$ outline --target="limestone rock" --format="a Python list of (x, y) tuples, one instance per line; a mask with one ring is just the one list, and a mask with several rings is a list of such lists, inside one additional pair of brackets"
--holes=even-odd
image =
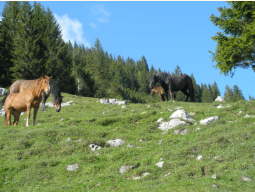
[(172, 118), (181, 118), (185, 120), (192, 121), (194, 121), (194, 119), (190, 117), (190, 116), (185, 110), (181, 109), (176, 111), (169, 117)]
[(207, 125), (212, 122), (215, 121), (219, 120), (219, 117), (217, 116), (211, 116), (213, 117), (209, 117), (205, 119), (201, 120), (200, 119), (200, 124), (203, 125)]

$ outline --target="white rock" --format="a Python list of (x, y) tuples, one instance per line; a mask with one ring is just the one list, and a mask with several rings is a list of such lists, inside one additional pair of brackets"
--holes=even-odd
[(132, 148), (133, 146), (133, 144), (129, 144), (128, 146), (127, 144), (127, 147)]
[(186, 135), (188, 132), (188, 130), (186, 129), (183, 130), (179, 133), (182, 135)]
[(68, 171), (75, 171), (78, 167), (80, 165), (76, 164), (72, 164), (74, 165), (68, 165), (67, 168)]
[(155, 165), (161, 168), (163, 167), (164, 161), (162, 161), (156, 164)]
[(172, 109), (168, 109), (169, 113), (170, 112), (174, 111)]
[(217, 108), (224, 108), (221, 103), (218, 107), (217, 105)]
[(181, 109), (176, 111), (169, 117), (172, 118), (181, 118), (185, 120), (192, 121), (193, 121), (195, 120), (190, 117), (190, 116), (185, 110)]
[(166, 131), (175, 127), (179, 125), (190, 125), (184, 121), (182, 121), (179, 119), (173, 119), (168, 122), (164, 122), (160, 123), (158, 128), (164, 131)]
[(94, 151), (101, 149), (101, 147), (97, 145), (93, 144), (90, 144), (89, 146), (93, 152)]
[(59, 121), (61, 122), (65, 119), (63, 118)]
[(214, 174), (212, 177), (212, 179), (216, 179), (217, 175), (218, 174)]
[(202, 159), (202, 155), (199, 155), (197, 158), (197, 160), (201, 160)]
[(243, 177), (243, 180), (246, 181), (251, 181), (251, 179), (247, 177)]
[(101, 182), (100, 182), (95, 185), (96, 186), (100, 186), (101, 184)]
[(67, 138), (66, 142), (72, 141), (71, 140), (71, 138)]
[(170, 175), (171, 173), (170, 172), (166, 174), (163, 176), (166, 177)]
[(161, 145), (163, 141), (164, 140), (160, 140), (158, 144)]
[(125, 173), (128, 169), (134, 167), (132, 166), (121, 166), (119, 170), (119, 171), (121, 174)]
[(114, 103), (113, 104), (121, 105), (125, 104), (126, 106), (127, 102), (126, 100), (124, 101), (117, 101)]
[(163, 119), (164, 118), (161, 118), (157, 120), (157, 123), (161, 123)]
[(5, 93), (5, 88), (0, 88), (0, 95), (4, 95)]
[(246, 118), (255, 117), (255, 116), (252, 116), (247, 114), (243, 117)]
[(218, 96), (215, 100), (215, 101), (224, 102), (225, 102), (224, 98), (220, 96)]
[(109, 104), (109, 101), (106, 99), (101, 98), (100, 101), (100, 103), (105, 104)]
[(239, 111), (237, 115), (240, 115), (242, 112), (243, 111)]
[(150, 105), (146, 106), (149, 107), (150, 107)]
[(105, 114), (105, 112), (102, 112), (102, 114)]
[(214, 121), (220, 120), (219, 119), (219, 117), (217, 116), (211, 116), (213, 117), (209, 117), (205, 119), (201, 120), (200, 121), (201, 126), (202, 125), (206, 125)]
[(141, 177), (137, 176), (139, 177), (133, 177), (134, 180), (136, 180), (144, 177), (150, 174), (151, 173), (145, 172), (147, 173), (143, 173)]
[(0, 116), (5, 116), (5, 111), (6, 110), (2, 109), (0, 111)]
[(114, 103), (119, 100), (115, 99), (109, 99), (109, 103)]
[(118, 139), (114, 139), (116, 140), (111, 140), (107, 141), (110, 145), (112, 147), (118, 147), (124, 144), (126, 142), (124, 140)]
[(175, 135), (176, 134), (179, 134), (179, 130), (174, 130)]
[(200, 130), (200, 128), (196, 128), (196, 130)]
[(126, 108), (125, 104), (124, 106), (123, 104), (122, 108)]

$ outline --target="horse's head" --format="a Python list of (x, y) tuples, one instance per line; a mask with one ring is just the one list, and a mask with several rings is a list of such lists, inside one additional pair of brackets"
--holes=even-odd
[(50, 79), (53, 77), (43, 76), (45, 75), (42, 76), (43, 80), (43, 84), (42, 85), (44, 90), (46, 94), (49, 94), (50, 90)]
[(55, 109), (56, 112), (60, 112), (61, 108), (61, 106), (63, 95), (62, 97), (60, 93), (58, 96), (53, 96), (53, 102)]
[(149, 78), (150, 84), (149, 85), (150, 89), (153, 89), (157, 82), (158, 82), (157, 77), (156, 75), (151, 75)]

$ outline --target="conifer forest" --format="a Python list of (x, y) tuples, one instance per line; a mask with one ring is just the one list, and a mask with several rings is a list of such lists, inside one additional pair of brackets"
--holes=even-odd
[[(11, 1), (5, 3), (0, 24), (0, 87), (8, 88), (12, 83), (18, 79), (36, 79), (40, 77), (44, 74), (51, 76), (58, 82), (62, 92), (89, 97), (104, 98), (116, 98), (126, 100), (136, 103), (144, 103), (150, 100), (149, 75), (161, 72), (166, 72), (173, 75), (178, 75), (186, 72), (177, 65), (173, 71), (165, 71), (159, 68), (155, 69), (153, 65), (149, 66), (145, 56), (141, 55), (141, 59), (135, 61), (132, 57), (124, 58), (120, 55), (116, 56), (104, 50), (99, 38), (95, 39), (94, 45), (89, 48), (81, 44), (66, 42), (62, 39), (60, 26), (57, 22), (50, 8), (45, 9), (39, 2), (17, 1)], [(195, 102), (201, 102), (208, 103), (213, 102), (220, 93), (216, 81), (209, 84), (197, 83), (193, 74), (187, 74), (192, 78), (195, 95)], [(226, 85), (225, 92), (220, 94), (228, 101), (236, 101), (244, 99), (241, 89), (235, 85), (233, 88)], [(185, 95), (180, 92), (176, 92), (176, 101), (185, 101)]]

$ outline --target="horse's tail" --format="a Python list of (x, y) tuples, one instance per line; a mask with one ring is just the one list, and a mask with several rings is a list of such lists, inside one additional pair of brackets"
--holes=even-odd
[(3, 99), (1, 100), (0, 101), (0, 108), (2, 108), (3, 104), (4, 106), (5, 101), (8, 96), (9, 94), (10, 96), (10, 88), (7, 93), (3, 94), (5, 95)]

